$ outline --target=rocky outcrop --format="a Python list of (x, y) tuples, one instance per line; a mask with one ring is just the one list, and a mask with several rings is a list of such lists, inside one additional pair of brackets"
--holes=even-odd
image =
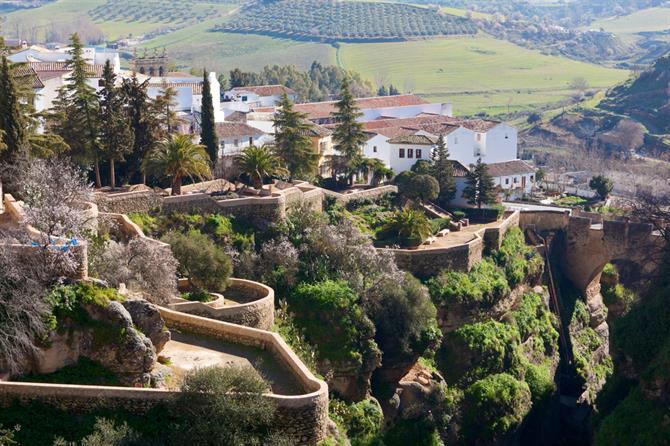
[(131, 316), (130, 312), (120, 302), (112, 301), (105, 305), (91, 304), (81, 304), (82, 316), (76, 320), (59, 321), (59, 329), (52, 332), (42, 348), (22, 373), (37, 374), (52, 373), (85, 357), (100, 363), (105, 368), (115, 373), (124, 384), (132, 386), (148, 386), (154, 381), (151, 374), (157, 360), (156, 350), (151, 340), (144, 332), (156, 339), (161, 348), (169, 339), (169, 333), (164, 330), (165, 325), (156, 308), (144, 300), (129, 305), (136, 317)]
[(141, 299), (130, 299), (123, 302), (123, 306), (127, 310), (136, 326), (142, 333), (150, 339), (154, 347), (156, 353), (160, 353), (163, 349), (165, 345), (171, 338), (169, 330), (165, 327), (165, 322), (162, 318), (156, 306), (145, 300)]
[(381, 360), (380, 356), (373, 356), (368, 364), (363, 364), (362, 366), (351, 364), (337, 363), (325, 360), (320, 362), (317, 366), (318, 370), (325, 376), (329, 387), (339, 396), (343, 399), (349, 401), (359, 401), (366, 398), (370, 394), (372, 373), (380, 366)]

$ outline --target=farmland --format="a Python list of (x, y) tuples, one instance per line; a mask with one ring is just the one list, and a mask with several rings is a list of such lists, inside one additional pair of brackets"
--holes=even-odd
[(583, 77), (592, 88), (607, 88), (627, 78), (628, 71), (611, 69), (558, 57), (546, 56), (535, 51), (524, 49), (510, 43), (482, 36), (472, 38), (467, 37), (399, 43), (355, 44), (343, 44), (337, 57), (343, 67), (355, 70), (372, 80), (386, 72), (389, 81), (406, 91), (413, 91), (437, 101), (448, 100), (453, 102), (457, 113), (470, 114), (483, 109), (497, 114), (508, 111), (517, 111), (544, 104), (559, 102), (575, 92), (569, 87), (574, 78)]
[(635, 39), (635, 33), (664, 31), (670, 29), (670, 8), (647, 8), (625, 16), (608, 18), (596, 21), (591, 24), (589, 28), (601, 28), (618, 35), (625, 39)]
[(444, 13), (440, 14), (434, 9), (398, 3), (370, 2), (325, 2), (317, 0), (282, 0), (244, 8), (234, 19), (216, 27), (219, 31), (261, 34), (299, 39), (337, 41), (372, 40), (397, 40), (414, 38), (466, 34), (474, 34), (476, 29), (473, 23), (466, 18)]

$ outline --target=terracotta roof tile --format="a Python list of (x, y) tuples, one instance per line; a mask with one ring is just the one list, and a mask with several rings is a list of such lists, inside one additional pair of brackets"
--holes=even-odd
[[(356, 105), (361, 109), (368, 109), (392, 107), (426, 104), (429, 103), (418, 96), (411, 94), (406, 95), (388, 96), (379, 97), (361, 98), (356, 99)], [(321, 102), (298, 104), (295, 105), (295, 110), (307, 114), (309, 119), (323, 119), (329, 117), (336, 108), (335, 105), (338, 101)]]
[(224, 138), (228, 137), (245, 136), (260, 136), (264, 134), (264, 132), (254, 127), (250, 126), (245, 123), (239, 122), (224, 122), (220, 123), (217, 123), (216, 126), (217, 135)]
[(266, 85), (262, 86), (254, 86), (236, 87), (230, 90), (236, 92), (251, 92), (256, 94), (261, 97), (270, 96), (279, 96), (284, 93), (288, 95), (295, 94), (295, 91), (289, 88), (282, 85)]
[(488, 164), (487, 165), (489, 172), (493, 177), (499, 177), (533, 173), (535, 172), (535, 168), (523, 160), (514, 160), (505, 162)]
[(413, 134), (409, 135), (400, 135), (389, 139), (388, 143), (393, 144), (405, 144), (428, 145), (434, 145), (436, 140), (435, 138), (424, 135), (418, 135)]

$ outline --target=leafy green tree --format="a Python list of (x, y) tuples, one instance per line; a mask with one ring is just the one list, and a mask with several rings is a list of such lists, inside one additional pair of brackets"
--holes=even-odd
[(286, 169), (282, 167), (280, 158), (272, 152), (270, 148), (264, 145), (260, 147), (252, 146), (245, 148), (243, 152), (235, 158), (235, 163), (242, 174), (246, 174), (250, 179), (254, 188), (262, 189), (264, 179), (269, 177), (280, 176), (288, 173)]
[(372, 176), (369, 183), (373, 186), (379, 185), (382, 181), (386, 180), (390, 180), (394, 175), (394, 171), (386, 166), (382, 161), (376, 158), (363, 158), (361, 169), (363, 173), (367, 175), (372, 174)]
[(362, 147), (365, 143), (366, 139), (362, 124), (357, 120), (362, 115), (355, 102), (350, 86), (350, 80), (345, 77), (342, 82), (340, 94), (340, 99), (336, 104), (336, 110), (333, 115), (336, 125), (333, 135), (333, 139), (335, 143), (335, 147), (346, 160), (347, 176), (351, 185), (353, 182), (353, 177), (360, 165), (362, 158)]
[(388, 220), (385, 224), (382, 230), (383, 237), (397, 237), (403, 245), (410, 246), (418, 246), (432, 234), (432, 228), (428, 219), (423, 212), (407, 208), (403, 208), (395, 212)]
[(278, 109), (273, 121), (275, 129), (275, 142), (276, 152), (287, 168), (291, 179), (295, 176), (302, 177), (313, 175), (316, 170), (320, 155), (314, 152), (308, 133), (312, 125), (306, 119), (306, 115), (294, 110), (293, 105), (287, 94), (283, 93), (277, 105)]
[(449, 158), (449, 153), (446, 147), (443, 136), (440, 135), (437, 141), (435, 150), (433, 154), (433, 159), (432, 174), (439, 184), (440, 190), (438, 198), (439, 204), (444, 207), (448, 206), (449, 202), (455, 197), (456, 191), (456, 187), (453, 164)]
[(468, 203), (475, 205), (481, 209), (482, 205), (489, 204), (495, 202), (496, 194), (494, 181), (488, 170), (487, 164), (482, 163), (481, 158), (477, 160), (477, 164), (468, 172), (466, 180), (467, 184), (463, 192), (463, 196), (468, 200)]
[(170, 405), (170, 411), (176, 424), (173, 426), (174, 436), (169, 442), (174, 445), (193, 444), (208, 446), (228, 445), (237, 446), (268, 444), (288, 446), (289, 442), (273, 433), (277, 408), (276, 403), (262, 395), (269, 390), (269, 384), (262, 379), (254, 369), (242, 367), (207, 367), (193, 370), (185, 376), (177, 397)]
[(50, 118), (52, 128), (56, 134), (60, 135), (70, 148), (73, 159), (82, 164), (87, 165), (94, 164), (96, 186), (101, 188), (99, 162), (103, 154), (100, 141), (99, 102), (94, 88), (87, 84), (89, 68), (83, 56), (83, 45), (77, 33), (71, 35), (71, 44), (72, 48), (69, 52), (71, 58), (67, 63), (67, 67), (72, 70), (72, 74), (67, 78), (67, 83), (60, 88)]
[(431, 161), (425, 160), (417, 160), (412, 166), (410, 170), (417, 174), (432, 175), (433, 171), (433, 166)]
[(178, 232), (171, 232), (162, 238), (164, 242), (169, 244), (175, 257), (179, 261), (178, 273), (188, 279), (192, 289), (202, 292), (206, 291), (223, 292), (227, 287), (229, 278), (232, 274), (232, 261), (228, 255), (221, 246), (217, 246), (209, 237), (194, 229), (185, 234)]
[(208, 155), (203, 146), (192, 142), (190, 135), (174, 134), (158, 143), (158, 145), (147, 154), (142, 166), (145, 172), (161, 176), (166, 176), (172, 178), (172, 195), (180, 195), (183, 177), (195, 177), (202, 180), (211, 178), (211, 173)]
[(109, 178), (111, 189), (115, 188), (116, 181), (115, 161), (123, 161), (125, 155), (131, 152), (134, 144), (134, 135), (126, 108), (126, 99), (121, 88), (116, 85), (116, 77), (109, 59), (105, 64), (103, 72), (103, 87), (99, 93), (100, 101), (100, 132), (102, 149), (109, 162)]
[[(133, 134), (133, 146), (132, 151), (126, 158), (128, 166), (127, 168), (126, 177), (129, 181), (141, 179), (142, 184), (146, 183), (146, 179), (141, 165), (147, 153), (155, 147), (160, 139), (160, 126), (159, 121), (152, 103), (147, 93), (148, 81), (140, 83), (134, 74), (130, 79), (124, 79), (122, 86), (123, 92), (127, 99), (128, 103), (127, 113), (129, 114), (130, 121)], [(142, 178), (137, 178), (139, 173)]]
[(26, 142), (27, 134), (27, 126), (26, 117), (21, 106), (21, 99), (19, 95), (18, 88), (8, 60), (3, 56), (0, 71), (0, 131), (2, 134), (2, 140), (6, 148), (2, 153), (2, 159), (6, 161), (11, 158), (20, 150), (21, 150)]
[(603, 175), (598, 175), (591, 178), (589, 182), (589, 186), (598, 196), (602, 200), (606, 200), (613, 189), (614, 184), (611, 179)]
[(407, 198), (416, 200), (422, 203), (428, 202), (436, 199), (440, 193), (439, 185), (436, 179), (430, 175), (424, 174), (415, 174), (409, 181), (405, 187), (400, 190), (400, 193)]
[(200, 143), (205, 146), (213, 166), (215, 166), (218, 158), (219, 142), (216, 131), (215, 118), (215, 114), (213, 106), (213, 100), (211, 90), (211, 86), (208, 78), (208, 74), (205, 69), (203, 72), (203, 88), (202, 97), (201, 120), (201, 138)]

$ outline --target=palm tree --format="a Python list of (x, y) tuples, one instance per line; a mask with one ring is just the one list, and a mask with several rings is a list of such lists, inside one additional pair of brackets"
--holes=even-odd
[(384, 233), (398, 237), (402, 243), (411, 246), (418, 246), (433, 233), (430, 222), (423, 212), (407, 208), (397, 210), (394, 214), (386, 223), (383, 229)]
[(211, 178), (210, 159), (204, 146), (193, 142), (189, 135), (181, 134), (174, 134), (159, 142), (157, 146), (147, 154), (142, 164), (143, 171), (155, 175), (172, 177), (172, 195), (181, 195), (182, 178), (186, 177), (192, 178), (196, 177), (201, 180)]
[(262, 189), (264, 178), (276, 176), (288, 175), (288, 170), (283, 167), (280, 159), (269, 147), (265, 146), (257, 147), (252, 145), (246, 148), (240, 155), (236, 156), (235, 161), (240, 172), (249, 176), (253, 186), (258, 189)]

